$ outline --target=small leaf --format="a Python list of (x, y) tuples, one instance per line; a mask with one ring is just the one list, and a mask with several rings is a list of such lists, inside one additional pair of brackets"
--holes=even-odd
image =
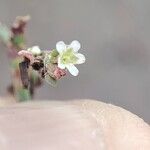
[(58, 58), (57, 57), (59, 54), (57, 50), (55, 49), (51, 51), (50, 54), (50, 62), (53, 63), (57, 63), (58, 62)]
[(47, 74), (46, 76), (45, 74), (45, 81), (49, 84), (55, 87), (57, 86), (57, 80), (52, 77), (51, 76)]
[(16, 95), (19, 101), (27, 101), (31, 99), (31, 97), (30, 93), (28, 89), (21, 88), (17, 91)]
[(59, 54), (55, 49), (45, 54), (44, 63), (46, 65), (52, 63), (54, 64), (58, 62), (58, 57), (57, 57)]
[(57, 50), (55, 49), (53, 50), (52, 50), (50, 54), (51, 54), (52, 57), (57, 57), (59, 54)]
[(49, 63), (50, 65), (50, 57), (49, 53), (46, 53), (44, 59), (44, 66), (48, 67), (47, 66)]
[(46, 68), (48, 73), (51, 77), (54, 77), (54, 72), (57, 66), (58, 65), (54, 64), (50, 63), (51, 64), (48, 64)]
[(30, 72), (30, 77), (33, 81), (33, 82), (35, 85), (38, 81), (39, 83), (39, 77), (38, 72), (37, 72), (33, 70)]
[(4, 25), (0, 24), (0, 38), (4, 43), (8, 43), (11, 38), (11, 31)]
[(25, 41), (24, 36), (21, 34), (17, 35), (15, 35), (12, 40), (12, 41), (15, 45), (19, 47), (23, 45), (24, 45)]

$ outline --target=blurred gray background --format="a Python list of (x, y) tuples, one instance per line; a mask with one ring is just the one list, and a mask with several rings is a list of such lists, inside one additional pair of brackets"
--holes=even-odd
[[(150, 123), (150, 0), (0, 0), (0, 21), (10, 26), (14, 19), (18, 15), (23, 15), (30, 14), (33, 19), (29, 22), (26, 36), (28, 41), (28, 46), (39, 45), (43, 49), (49, 49), (54, 48), (57, 41), (62, 40), (69, 44), (72, 40), (76, 39), (80, 41), (82, 45), (81, 53), (85, 54), (87, 60), (85, 64), (78, 66), (81, 74), (77, 77), (72, 77), (70, 74), (66, 79), (61, 80), (58, 87), (54, 88), (46, 84), (41, 88), (36, 91), (36, 98), (41, 99), (61, 99), (92, 98), (117, 105), (127, 109), (143, 118)], [(5, 89), (10, 81), (10, 77), (8, 63), (5, 51), (7, 49), (0, 43), (0, 68), (1, 72), (0, 79), (0, 95), (4, 96), (6, 93)]]

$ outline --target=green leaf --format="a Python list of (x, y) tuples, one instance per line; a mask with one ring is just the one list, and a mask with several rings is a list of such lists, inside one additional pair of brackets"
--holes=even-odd
[(58, 62), (58, 57), (56, 57), (60, 54), (56, 51), (58, 50), (55, 50), (55, 49), (51, 51), (46, 53), (45, 55), (44, 62), (45, 65), (52, 63), (54, 64)]
[(0, 38), (4, 43), (8, 43), (10, 41), (11, 37), (11, 31), (4, 25), (0, 24)]
[(53, 63), (57, 63), (58, 62), (58, 58), (57, 57), (59, 54), (57, 50), (55, 49), (51, 51), (50, 56), (50, 62)]
[(51, 76), (47, 74), (46, 76), (45, 74), (45, 80), (46, 82), (54, 87), (58, 86), (57, 85), (57, 80), (52, 77)]
[(15, 35), (12, 40), (12, 41), (16, 46), (20, 47), (22, 44), (23, 46), (25, 42), (24, 37), (21, 33), (20, 35)]
[(34, 83), (34, 84), (38, 82), (39, 76), (37, 72), (33, 70), (32, 70), (30, 75)]
[(16, 95), (19, 101), (27, 101), (31, 99), (31, 96), (29, 91), (30, 90), (21, 88), (17, 91)]
[(55, 49), (51, 51), (50, 55), (53, 57), (57, 57), (59, 54), (57, 50)]

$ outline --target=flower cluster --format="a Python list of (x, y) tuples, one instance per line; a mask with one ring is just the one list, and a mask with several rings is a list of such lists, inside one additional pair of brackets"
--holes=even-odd
[(32, 69), (38, 71), (41, 77), (45, 79), (48, 83), (55, 84), (57, 80), (61, 79), (64, 75), (65, 77), (67, 73), (67, 69), (73, 76), (77, 76), (79, 74), (79, 70), (77, 69), (75, 65), (77, 64), (81, 64), (85, 62), (85, 57), (83, 54), (79, 53), (78, 52), (81, 47), (81, 45), (78, 41), (74, 40), (75, 41), (72, 41), (70, 45), (66, 45), (63, 41), (61, 41), (56, 44), (56, 48), (50, 51), (46, 51), (41, 50), (38, 46), (34, 46), (25, 50), (20, 50), (22, 51), (18, 52), (18, 55), (23, 57), (24, 59), (24, 61), (28, 61), (30, 67), (31, 65)]
[(27, 24), (30, 19), (30, 16), (18, 16), (13, 23), (9, 29), (6, 25), (0, 23), (0, 40), (4, 43), (7, 48), (8, 57), (10, 61), (11, 73), (12, 81), (8, 87), (8, 91), (11, 95), (15, 96), (18, 101), (25, 101), (29, 100), (33, 98), (35, 89), (43, 84), (43, 79), (52, 85), (55, 86), (58, 80), (67, 75), (67, 71), (71, 73), (73, 76), (77, 76), (79, 74), (79, 70), (76, 67), (77, 64), (81, 64), (85, 62), (85, 55), (78, 53), (78, 52), (81, 47), (80, 43), (76, 40), (71, 42), (70, 45), (66, 45), (63, 41), (59, 41), (54, 49), (50, 50), (41, 50), (38, 46), (34, 46), (30, 48), (26, 48), (26, 42), (25, 33)]

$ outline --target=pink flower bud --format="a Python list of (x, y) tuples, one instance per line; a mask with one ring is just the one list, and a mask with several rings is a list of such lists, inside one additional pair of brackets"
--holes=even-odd
[(54, 72), (54, 75), (57, 80), (66, 75), (66, 70), (65, 69), (61, 69), (57, 67), (56, 68)]
[(34, 57), (32, 53), (25, 50), (22, 50), (18, 52), (18, 55), (21, 56), (25, 57), (30, 60), (31, 65), (34, 61)]

